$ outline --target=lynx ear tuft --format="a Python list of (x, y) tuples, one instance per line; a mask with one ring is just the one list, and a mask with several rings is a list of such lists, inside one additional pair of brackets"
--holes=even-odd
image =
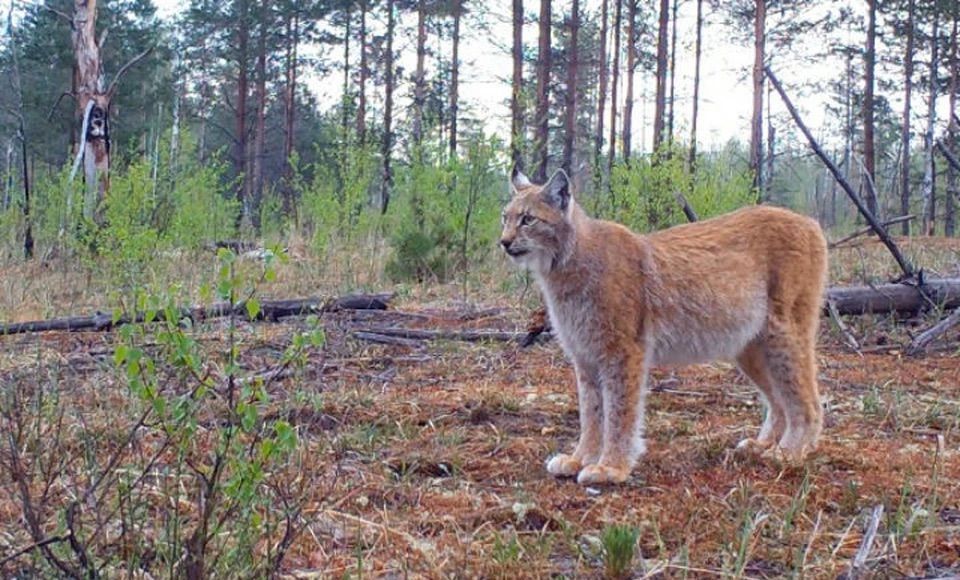
[(514, 166), (511, 173), (511, 184), (515, 191), (517, 190), (531, 186), (532, 183), (529, 179), (519, 168), (519, 166)]
[(569, 206), (571, 197), (570, 188), (570, 182), (566, 172), (559, 168), (553, 175), (547, 183), (543, 187), (541, 194), (545, 202), (564, 212)]

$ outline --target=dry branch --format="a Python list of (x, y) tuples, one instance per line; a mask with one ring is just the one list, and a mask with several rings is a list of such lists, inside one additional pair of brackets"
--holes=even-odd
[(960, 171), (960, 162), (957, 158), (945, 145), (942, 141), (938, 141), (936, 144), (937, 147), (943, 155), (948, 162), (955, 170)]
[(881, 240), (886, 246), (897, 262), (904, 274), (905, 278), (913, 278), (914, 271), (912, 266), (902, 254), (897, 246), (884, 227), (868, 209), (858, 195), (846, 181), (837, 167), (833, 162), (824, 152), (802, 120), (794, 105), (787, 95), (779, 81), (770, 68), (767, 65), (764, 69), (767, 76), (785, 104), (798, 127), (807, 139), (809, 144), (817, 156), (822, 160), (841, 187), (847, 194)]
[[(828, 244), (829, 249), (833, 249), (839, 246), (857, 238), (868, 234), (874, 231), (872, 227), (867, 227), (858, 230), (851, 234), (834, 242)], [(916, 215), (910, 215), (900, 216), (883, 222), (883, 226), (887, 227), (916, 219)]]
[[(284, 317), (304, 315), (343, 310), (385, 310), (394, 294), (353, 294), (326, 301), (316, 298), (281, 300), (262, 300), (257, 314), (251, 319), (274, 321)], [(99, 312), (91, 316), (78, 316), (0, 325), (0, 335), (8, 335), (35, 332), (88, 330), (105, 331), (124, 324), (145, 322), (147, 317), (145, 312), (139, 312), (132, 316), (126, 315), (116, 320), (109, 314)], [(176, 312), (178, 320), (186, 318), (193, 321), (237, 315), (249, 319), (246, 301), (233, 305), (228, 302), (218, 302), (206, 307), (180, 307)], [(155, 320), (163, 320), (166, 315), (162, 310), (156, 313)]]
[(504, 342), (519, 341), (528, 335), (524, 332), (495, 331), (485, 330), (433, 330), (392, 327), (371, 327), (354, 330), (354, 334), (362, 333), (416, 340), (455, 340), (471, 342), (489, 341)]
[(943, 319), (927, 330), (916, 336), (907, 349), (907, 353), (911, 355), (915, 355), (924, 351), (928, 345), (952, 328), (960, 323), (960, 307), (949, 316)]

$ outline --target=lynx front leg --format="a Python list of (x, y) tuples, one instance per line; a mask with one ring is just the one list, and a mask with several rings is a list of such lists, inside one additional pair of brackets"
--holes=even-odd
[(586, 365), (576, 364), (576, 370), (580, 427), (580, 439), (573, 454), (559, 454), (552, 457), (547, 464), (547, 471), (552, 475), (571, 477), (577, 475), (583, 466), (592, 464), (598, 461), (602, 448), (602, 400), (600, 386), (595, 368)]
[(600, 378), (602, 387), (604, 424), (602, 453), (598, 462), (583, 468), (578, 477), (579, 484), (609, 483), (622, 483), (628, 478), (635, 463), (645, 450), (643, 436), (644, 406), (647, 372), (647, 363), (643, 348), (636, 348), (624, 354), (619, 363), (601, 371)]

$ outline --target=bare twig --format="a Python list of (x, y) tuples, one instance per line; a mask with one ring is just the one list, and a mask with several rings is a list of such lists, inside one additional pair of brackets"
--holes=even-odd
[[(834, 242), (831, 242), (828, 246), (831, 250), (854, 239), (868, 234), (874, 231), (872, 227), (867, 227), (858, 230), (851, 234)], [(911, 214), (890, 219), (884, 222), (882, 226), (887, 227), (916, 219), (916, 216)]]
[(855, 337), (843, 321), (834, 302), (828, 300), (826, 303), (827, 312), (832, 320), (837, 326), (841, 332), (848, 346), (857, 353), (861, 353), (861, 346)]
[(123, 76), (134, 66), (149, 55), (154, 49), (153, 45), (136, 56), (121, 67), (116, 74), (105, 94), (107, 95), (108, 100), (112, 100), (119, 83)]
[(59, 535), (57, 536), (53, 536), (33, 543), (0, 560), (0, 568), (1, 568), (8, 563), (34, 550), (56, 543), (66, 541), (69, 536)]
[(850, 578), (858, 577), (860, 573), (866, 564), (873, 546), (880, 522), (883, 516), (884, 510), (883, 504), (879, 504), (874, 507), (862, 541), (852, 563), (850, 571)]

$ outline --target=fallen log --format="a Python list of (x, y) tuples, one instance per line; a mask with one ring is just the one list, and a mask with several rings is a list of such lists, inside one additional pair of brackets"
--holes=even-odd
[[(960, 307), (960, 277), (947, 279), (926, 279), (922, 287), (923, 294), (917, 286), (909, 284), (884, 284), (872, 286), (837, 287), (829, 288), (826, 293), (826, 300), (832, 302), (840, 315), (852, 315), (894, 313), (913, 313), (935, 306), (950, 309)], [(824, 314), (828, 314), (825, 307)]]
[(521, 332), (482, 330), (441, 330), (417, 329), (394, 327), (369, 327), (354, 329), (353, 334), (361, 333), (415, 340), (452, 340), (472, 342), (490, 341), (501, 342), (521, 341), (528, 333)]
[[(228, 302), (217, 302), (205, 307), (180, 307), (175, 313), (177, 320), (188, 319), (195, 322), (202, 320), (226, 317), (232, 315), (239, 316), (248, 320), (262, 320), (275, 321), (281, 318), (347, 310), (385, 310), (394, 294), (354, 294), (327, 300), (316, 298), (277, 300), (262, 300), (252, 317), (245, 301), (232, 305)], [(147, 318), (146, 312), (138, 312), (133, 315), (123, 315), (117, 320), (110, 314), (98, 312), (90, 316), (77, 316), (0, 325), (0, 335), (9, 335), (35, 332), (54, 331), (75, 331), (82, 330), (105, 331), (124, 324), (145, 322)], [(153, 320), (164, 320), (167, 312), (160, 310), (153, 315)]]

